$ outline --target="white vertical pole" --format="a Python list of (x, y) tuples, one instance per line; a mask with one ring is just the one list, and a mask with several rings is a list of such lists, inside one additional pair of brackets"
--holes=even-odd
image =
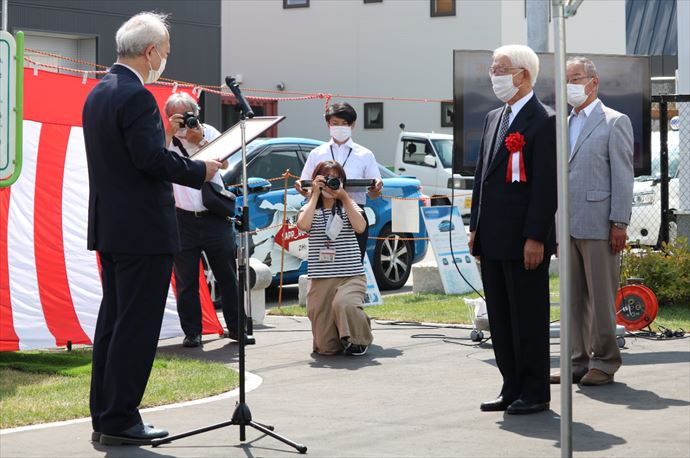
[(2, 0), (2, 30), (4, 31), (8, 31), (8, 0)]
[(570, 240), (568, 186), (569, 181), (568, 172), (568, 140), (565, 61), (566, 57), (564, 7), (561, 0), (552, 0), (554, 36), (554, 48), (556, 120), (558, 186), (558, 224), (560, 307), (560, 351), (561, 403), (560, 435), (561, 457), (568, 458), (572, 457), (572, 384), (571, 347), (570, 306), (569, 301), (570, 289), (569, 280)]

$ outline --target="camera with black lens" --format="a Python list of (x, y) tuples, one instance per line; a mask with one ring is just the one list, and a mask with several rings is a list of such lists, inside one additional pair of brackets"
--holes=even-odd
[(330, 177), (326, 179), (326, 186), (333, 190), (337, 190), (341, 187), (341, 182), (339, 178), (335, 177)]
[(187, 127), (190, 128), (197, 128), (200, 126), (200, 122), (198, 118), (192, 113), (188, 112), (183, 114), (183, 119), (180, 123), (180, 127), (183, 128)]

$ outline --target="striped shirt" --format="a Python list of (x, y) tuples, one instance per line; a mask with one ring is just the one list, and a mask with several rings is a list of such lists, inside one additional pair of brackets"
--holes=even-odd
[[(331, 209), (322, 208), (315, 210), (309, 235), (308, 272), (308, 278), (323, 278), (346, 277), (364, 274), (360, 251), (355, 232), (350, 223), (345, 208), (339, 212), (343, 222), (343, 227), (335, 241), (329, 239), (325, 232), (326, 224), (331, 214)], [(335, 250), (335, 261), (319, 261), (320, 250), (327, 248), (327, 241), (329, 245), (328, 248)], [(358, 211), (362, 210), (357, 206)]]

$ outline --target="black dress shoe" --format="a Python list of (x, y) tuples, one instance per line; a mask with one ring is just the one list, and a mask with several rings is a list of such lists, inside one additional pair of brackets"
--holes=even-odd
[(112, 434), (101, 433), (100, 438), (100, 445), (150, 445), (153, 439), (163, 438), (169, 435), (168, 431), (158, 428), (152, 428), (140, 422), (125, 430), (118, 433)]
[(506, 410), (506, 414), (513, 414), (515, 415), (536, 413), (544, 411), (549, 410), (549, 403), (531, 403), (518, 399), (508, 406)]
[(498, 398), (494, 400), (481, 403), (480, 408), (481, 411), (489, 412), (492, 411), (505, 411), (512, 402), (504, 400), (503, 396), (499, 396)]
[[(100, 431), (92, 431), (91, 436), (91, 442), (98, 442), (100, 441), (101, 433)], [(150, 428), (154, 428), (154, 425), (150, 423), (144, 423), (144, 425)]]
[(225, 331), (222, 336), (223, 338), (227, 338), (232, 340), (237, 341), (239, 340), (239, 337), (237, 333), (233, 331)]
[(183, 347), (198, 347), (202, 345), (202, 341), (201, 334), (196, 334), (198, 335), (188, 335), (184, 337), (183, 344), (182, 342)]

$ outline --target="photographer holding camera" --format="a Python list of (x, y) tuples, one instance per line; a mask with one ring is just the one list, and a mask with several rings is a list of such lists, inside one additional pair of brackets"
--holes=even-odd
[(341, 353), (357, 356), (363, 355), (373, 340), (369, 318), (363, 310), (362, 306), (367, 284), (356, 235), (364, 232), (367, 224), (361, 207), (357, 205), (344, 189), (346, 182), (346, 174), (339, 162), (327, 160), (317, 164), (312, 174), (313, 185), (310, 197), (298, 216), (297, 228), (309, 234), (308, 273), (310, 281), (307, 297), (307, 311), (312, 327), (314, 353), (329, 355)]
[[(208, 263), (220, 288), (223, 315), (228, 329), (226, 336), (234, 340), (238, 339), (237, 306), (237, 289), (235, 265), (235, 247), (233, 226), (222, 217), (210, 211), (203, 205), (201, 190), (173, 184), (176, 209), (182, 248), (174, 257), (174, 270), (178, 313), (185, 336), (182, 346), (189, 347), (197, 347), (202, 345), (202, 318), (199, 291), (199, 266), (201, 251), (205, 252)], [(201, 123), (198, 118), (199, 108), (195, 100), (188, 93), (182, 92), (170, 96), (165, 105), (165, 111), (168, 118), (166, 137), (169, 149), (187, 157), (193, 155), (200, 148), (220, 135), (220, 132), (211, 126)], [(218, 171), (212, 181), (223, 187), (222, 177)], [(223, 162), (223, 167), (227, 167), (227, 162)]]
[[(324, 161), (332, 160), (340, 164), (350, 179), (372, 179), (376, 181), (374, 186), (368, 190), (369, 197), (374, 199), (380, 196), (383, 183), (374, 154), (368, 149), (352, 141), (352, 130), (356, 125), (357, 114), (353, 107), (347, 103), (335, 103), (328, 107), (325, 117), (331, 138), (329, 141), (313, 149), (309, 154), (301, 174), (301, 180), (307, 180), (311, 178), (316, 165)], [(365, 213), (363, 213), (366, 224), (363, 233), (357, 234), (362, 260), (364, 257), (368, 236), (368, 228), (369, 224)], [(351, 197), (362, 209), (365, 208), (367, 193), (362, 191), (352, 191)], [(310, 194), (303, 188), (300, 181), (295, 181), (295, 189), (306, 197)]]

